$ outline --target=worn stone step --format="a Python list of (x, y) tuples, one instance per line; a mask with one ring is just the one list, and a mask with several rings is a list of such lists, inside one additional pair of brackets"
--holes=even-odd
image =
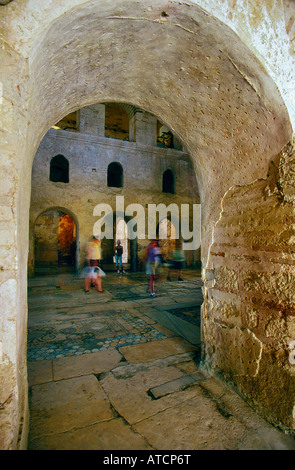
[(127, 363), (119, 366), (112, 370), (114, 377), (122, 379), (131, 377), (135, 375), (139, 372), (145, 371), (178, 364), (194, 360), (196, 353), (195, 352), (191, 352), (173, 355), (167, 357), (154, 360), (142, 363), (132, 363), (134, 364)]
[(204, 380), (204, 375), (199, 372), (190, 375), (186, 375), (179, 378), (160, 385), (161, 386), (154, 387), (148, 390), (148, 394), (154, 399), (159, 399), (165, 396), (185, 389)]

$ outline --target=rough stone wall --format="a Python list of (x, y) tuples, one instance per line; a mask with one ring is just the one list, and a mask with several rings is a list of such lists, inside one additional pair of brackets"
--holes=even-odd
[[(27, 264), (27, 248), (23, 242), (24, 233), (28, 228), (28, 218), (21, 210), (29, 203), (30, 176), (20, 189), (20, 175), (26, 172), (24, 145), (27, 127), (26, 123), (28, 94), (27, 71), (27, 62), (12, 46), (1, 40), (0, 123), (0, 177), (1, 181), (0, 202), (0, 376), (0, 449), (17, 449), (26, 447), (28, 428), (28, 403), (26, 353), (27, 315), (26, 281), (20, 267)], [(19, 85), (20, 76), (23, 81), (22, 90)]]
[(222, 209), (219, 220), (215, 227), (207, 265), (204, 274), (203, 336), (205, 340), (205, 361), (214, 369), (220, 371), (229, 379), (233, 381), (251, 403), (256, 406), (267, 419), (283, 428), (295, 429), (294, 411), (295, 407), (295, 363), (294, 359), (295, 341), (295, 279), (294, 275), (295, 255), (294, 203), (295, 199), (294, 173), (295, 169), (295, 149), (290, 142), (271, 164), (267, 179), (257, 180), (250, 185), (231, 188), (222, 200)]

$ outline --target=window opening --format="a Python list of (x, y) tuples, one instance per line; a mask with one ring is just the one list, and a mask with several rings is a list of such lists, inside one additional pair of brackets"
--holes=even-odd
[(123, 140), (129, 140), (129, 117), (127, 113), (119, 104), (113, 103), (109, 103), (105, 105), (105, 136), (108, 137), (115, 138)]
[(107, 177), (107, 185), (110, 187), (119, 187), (117, 188), (123, 187), (123, 169), (120, 163), (114, 162), (113, 162), (108, 166)]
[(157, 145), (158, 147), (169, 148), (174, 148), (173, 135), (169, 128), (158, 121), (157, 124)]
[(59, 182), (68, 183), (69, 181), (69, 163), (67, 159), (62, 155), (57, 155), (51, 159), (50, 166), (50, 175), (49, 177), (50, 181), (55, 182)]
[(175, 181), (173, 172), (169, 169), (168, 169), (163, 173), (162, 190), (163, 192), (168, 193), (175, 194)]

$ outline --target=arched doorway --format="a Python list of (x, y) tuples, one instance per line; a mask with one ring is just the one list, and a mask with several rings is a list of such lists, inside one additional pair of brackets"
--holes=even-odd
[(59, 221), (58, 232), (58, 241), (59, 261), (59, 265), (70, 266), (75, 266), (76, 244), (76, 228), (75, 223), (71, 216), (66, 214), (61, 217)]
[(122, 218), (118, 218), (120, 219), (116, 222), (116, 229), (115, 242), (116, 244), (119, 239), (123, 248), (122, 263), (128, 263), (129, 253), (129, 243), (128, 238), (127, 223)]
[(45, 211), (37, 217), (34, 226), (34, 256), (35, 274), (39, 273), (50, 268), (63, 268), (71, 271), (76, 269), (77, 265), (77, 225), (73, 216), (61, 209), (57, 208), (52, 208)]

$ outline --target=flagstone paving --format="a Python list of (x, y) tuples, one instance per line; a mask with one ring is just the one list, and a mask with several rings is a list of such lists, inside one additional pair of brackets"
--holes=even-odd
[[(53, 278), (49, 277), (29, 279), (28, 361), (52, 359), (64, 356), (77, 355), (118, 347), (150, 341), (164, 339), (169, 332), (164, 332), (155, 320), (168, 309), (170, 314), (186, 320), (196, 325), (197, 337), (200, 325), (200, 307), (202, 300), (200, 277), (192, 277), (197, 273), (187, 272), (188, 279), (185, 286), (179, 287), (179, 281), (167, 283), (159, 281), (157, 298), (152, 298), (148, 295), (146, 278), (144, 274), (133, 274), (119, 275), (109, 272), (104, 280), (104, 293), (99, 293), (92, 288), (90, 295), (83, 292), (83, 281), (77, 276), (64, 275)], [(178, 305), (187, 293), (195, 299), (187, 307)], [(167, 302), (169, 298), (169, 305), (164, 306)]]
[(198, 361), (201, 343), (200, 334), (200, 309), (202, 298), (200, 270), (184, 270), (184, 281), (159, 279), (156, 284), (157, 298), (152, 298), (147, 291), (147, 280), (144, 273), (128, 273), (122, 276), (110, 271), (103, 280), (103, 294), (91, 289), (90, 295), (84, 292), (83, 280), (77, 275), (56, 270), (28, 279), (28, 373), (30, 389), (30, 423), (29, 450), (150, 450), (287, 449), (295, 449), (295, 440), (273, 427), (258, 415), (225, 383), (201, 369)]

